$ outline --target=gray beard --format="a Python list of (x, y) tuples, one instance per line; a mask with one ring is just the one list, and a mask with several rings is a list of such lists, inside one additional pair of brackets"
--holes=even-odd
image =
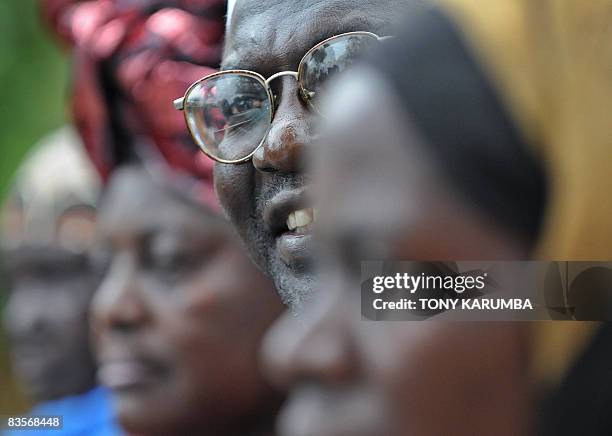
[(289, 307), (291, 311), (298, 313), (314, 287), (314, 277), (309, 267), (296, 271), (290, 268), (277, 256), (276, 247), (276, 242), (268, 232), (262, 220), (263, 211), (268, 201), (281, 191), (287, 189), (293, 189), (305, 185), (304, 176), (289, 175), (285, 176), (276, 175), (271, 183), (259, 184), (256, 189), (260, 193), (253, 203), (254, 210), (250, 215), (245, 235), (241, 235), (249, 248), (249, 254), (251, 258), (265, 274), (273, 280), (277, 291), (283, 303)]

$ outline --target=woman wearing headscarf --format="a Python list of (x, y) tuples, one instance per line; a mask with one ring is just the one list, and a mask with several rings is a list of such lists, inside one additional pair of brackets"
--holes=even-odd
[(114, 167), (123, 160), (130, 160), (137, 154), (143, 154), (164, 164), (178, 177), (189, 175), (192, 179), (204, 181), (203, 189), (193, 186), (195, 194), (209, 200), (214, 197), (208, 186), (212, 164), (199, 153), (185, 130), (183, 118), (173, 110), (171, 101), (174, 96), (183, 93), (191, 82), (216, 70), (220, 59), (226, 9), (226, 2), (221, 0), (159, 0), (143, 2), (128, 0), (46, 0), (42, 2), (44, 17), (71, 52), (73, 65), (72, 100), (72, 112), (75, 124), (85, 143), (85, 147), (102, 176), (106, 179)]
[(227, 222), (207, 205), (199, 202), (141, 166), (125, 166), (114, 171), (105, 192), (100, 213), (97, 249), (93, 251), (95, 262), (104, 278), (94, 297), (91, 320), (100, 383), (110, 388), (119, 422), (131, 435), (270, 436), (282, 396), (265, 381), (259, 367), (258, 352), (263, 334), (284, 308), (270, 283), (253, 265)]

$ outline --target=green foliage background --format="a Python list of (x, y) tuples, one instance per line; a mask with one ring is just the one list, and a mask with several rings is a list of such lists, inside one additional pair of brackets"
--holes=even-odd
[[(47, 29), (41, 22), (38, 7), (38, 0), (0, 0), (0, 198), (4, 198), (8, 190), (11, 179), (20, 161), (31, 146), (46, 133), (65, 122), (65, 105), (67, 69), (66, 58)], [(10, 373), (6, 353), (6, 344), (4, 336), (0, 333), (0, 415), (23, 411), (27, 405), (20, 396), (14, 380)], [(4, 299), (4, 289), (0, 280), (0, 310)]]

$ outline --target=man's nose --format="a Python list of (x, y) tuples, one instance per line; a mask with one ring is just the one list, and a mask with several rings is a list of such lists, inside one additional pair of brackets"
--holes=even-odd
[(341, 304), (340, 296), (331, 296), (325, 295), (310, 302), (309, 314), (304, 314), (306, 319), (298, 318), (291, 314), (285, 314), (278, 320), (265, 337), (262, 350), (264, 369), (269, 380), (281, 389), (285, 389), (302, 381), (314, 381), (326, 384), (338, 384), (346, 382), (354, 376), (358, 369), (358, 362), (356, 348), (350, 328), (350, 317), (346, 312), (345, 305)]
[(294, 78), (285, 76), (282, 80), (282, 91), (277, 100), (278, 105), (269, 131), (261, 146), (255, 151), (252, 160), (256, 169), (263, 172), (277, 172), (290, 173), (301, 172), (303, 165), (303, 150), (312, 140), (310, 113), (305, 104), (298, 95), (298, 86)]
[(95, 331), (106, 330), (111, 330), (124, 332), (135, 329), (143, 325), (148, 320), (148, 314), (146, 303), (143, 298), (143, 292), (137, 276), (134, 259), (127, 255), (117, 255), (113, 261), (110, 269), (95, 295), (92, 304), (92, 323)]

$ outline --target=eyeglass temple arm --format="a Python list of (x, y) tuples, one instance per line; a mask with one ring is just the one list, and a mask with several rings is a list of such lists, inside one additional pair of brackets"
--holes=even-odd
[(175, 99), (173, 102), (174, 108), (181, 111), (184, 110), (184, 97), (180, 97), (182, 98)]

